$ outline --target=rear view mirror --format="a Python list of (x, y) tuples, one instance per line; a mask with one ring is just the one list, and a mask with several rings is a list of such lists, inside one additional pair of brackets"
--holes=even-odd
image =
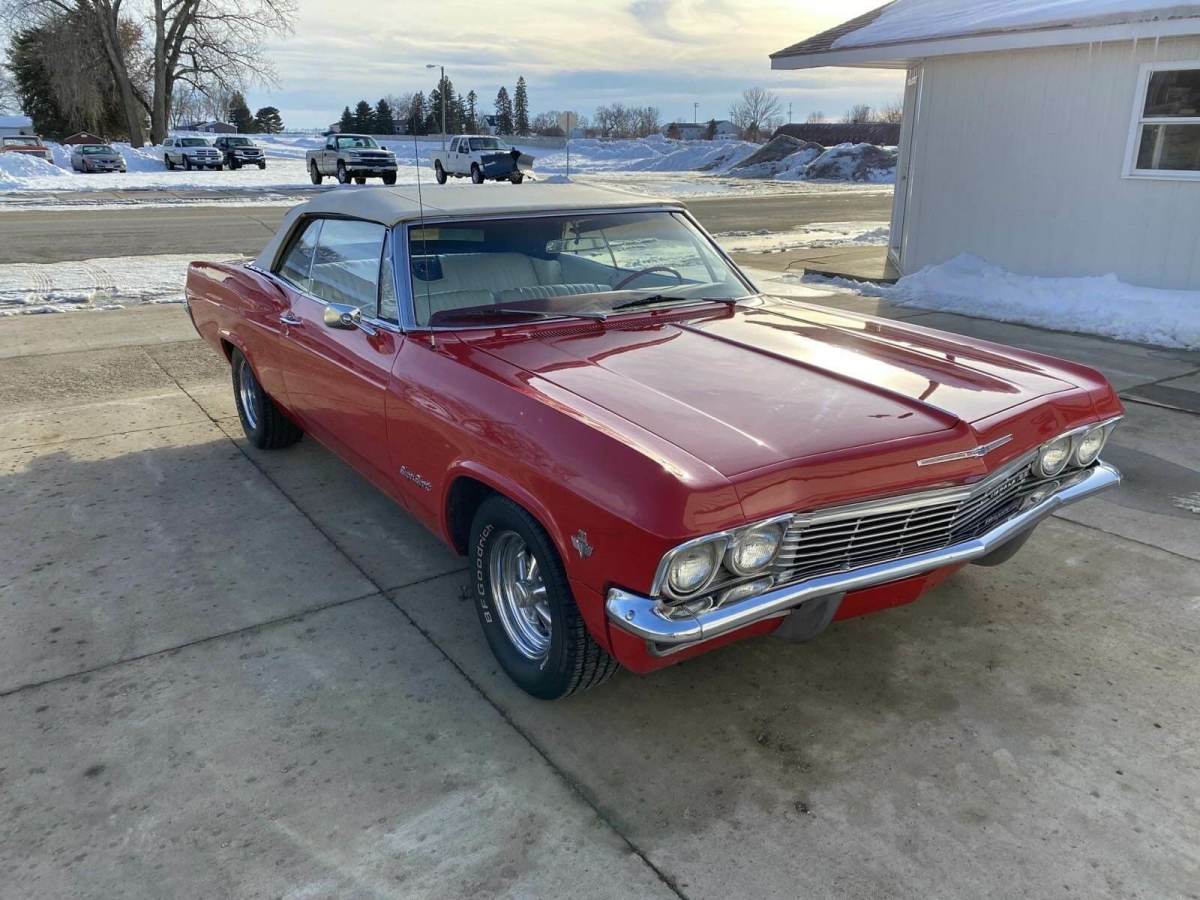
[(606, 248), (603, 240), (597, 237), (574, 237), (565, 239), (547, 241), (546, 252), (550, 254), (571, 253), (582, 253), (602, 251)]
[(325, 325), (330, 328), (336, 329), (351, 330), (357, 328), (361, 325), (362, 317), (361, 310), (353, 306), (342, 304), (330, 303), (324, 308), (323, 319)]

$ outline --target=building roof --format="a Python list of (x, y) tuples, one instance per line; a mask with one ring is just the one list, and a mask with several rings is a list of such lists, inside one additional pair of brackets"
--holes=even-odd
[(561, 182), (527, 182), (519, 187), (463, 184), (437, 186), (430, 177), (420, 196), (415, 185), (399, 187), (339, 188), (324, 192), (289, 211), (283, 225), (258, 257), (257, 265), (270, 267), (295, 218), (300, 216), (327, 214), (349, 216), (390, 226), (402, 223), (450, 216), (463, 218), (605, 209), (655, 208), (680, 209), (684, 205), (677, 201), (643, 195), (616, 188)]
[(773, 69), (794, 69), (836, 65), (887, 68), (902, 68), (916, 59), (932, 56), (1109, 41), (1200, 34), (1200, 3), (1181, 3), (1174, 0), (924, 0), (896, 0), (770, 55)]

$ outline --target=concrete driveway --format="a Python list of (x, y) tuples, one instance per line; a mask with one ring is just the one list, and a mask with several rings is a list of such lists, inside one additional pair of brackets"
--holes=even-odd
[[(602, 689), (559, 704), (538, 703), (512, 688), (493, 663), (463, 592), (463, 564), (344, 465), (309, 440), (285, 452), (260, 454), (242, 441), (223, 363), (198, 342), (179, 306), (0, 320), (0, 896), (9, 897), (798, 897), (1196, 897), (1200, 884), (1200, 513), (1200, 357), (910, 310), (922, 322), (1070, 355), (1108, 371), (1129, 399), (1129, 416), (1107, 456), (1131, 475), (1123, 489), (1057, 517), (1006, 567), (966, 569), (917, 605), (840, 624), (809, 646), (764, 639), (728, 648), (645, 679), (622, 673)], [(826, 301), (896, 314), (876, 301), (842, 295)]]

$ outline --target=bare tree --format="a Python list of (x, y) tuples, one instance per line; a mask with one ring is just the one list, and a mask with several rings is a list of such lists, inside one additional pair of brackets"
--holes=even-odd
[(808, 116), (806, 120), (807, 124), (815, 124), (824, 123), (826, 119), (825, 113), (821, 111), (813, 111)]
[(898, 124), (902, 121), (903, 115), (903, 98), (898, 98), (887, 103), (878, 110), (876, 117), (877, 121), (892, 124)]
[(843, 124), (862, 124), (874, 121), (874, 114), (872, 108), (866, 104), (857, 104), (852, 107), (843, 115)]
[(660, 113), (658, 108), (650, 106), (632, 109), (632, 126), (635, 137), (646, 137), (659, 131), (660, 125)]
[(771, 122), (779, 119), (782, 109), (780, 99), (771, 92), (759, 87), (754, 87), (744, 91), (741, 98), (730, 107), (730, 119), (742, 132), (745, 139), (755, 141)]
[(19, 109), (19, 103), (14, 82), (6, 69), (0, 67), (0, 114), (5, 114)]
[[(151, 139), (158, 144), (166, 136), (176, 84), (182, 83), (204, 94), (241, 89), (249, 79), (271, 83), (274, 73), (261, 57), (262, 44), (269, 35), (289, 31), (296, 11), (296, 0), (130, 0), (131, 5), (123, 6), (124, 0), (4, 0), (5, 9), (14, 19), (80, 13), (89, 21), (117, 87), (118, 98), (127, 118), (130, 141), (136, 146), (143, 142), (143, 119), (148, 112), (151, 122)], [(132, 21), (142, 27), (146, 38), (133, 48), (122, 45), (122, 27)]]

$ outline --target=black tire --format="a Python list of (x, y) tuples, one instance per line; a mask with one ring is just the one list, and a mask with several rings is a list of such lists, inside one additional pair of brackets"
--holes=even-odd
[(319, 170), (315, 161), (310, 163), (310, 180), (315, 185), (322, 185), (323, 177), (319, 171)]
[(240, 161), (235, 158), (231, 158), (229, 161), (229, 166), (231, 170), (235, 170), (240, 169), (241, 165)]
[[(257, 448), (266, 450), (283, 448), (294, 444), (301, 439), (303, 432), (297, 425), (287, 418), (260, 385), (252, 369), (241, 352), (235, 349), (231, 357), (232, 380), (236, 407), (246, 437)], [(247, 377), (247, 383), (243, 386), (243, 376)]]
[(479, 164), (472, 163), (470, 171), (471, 181), (476, 184), (482, 184), (484, 181), (484, 177), (482, 171), (478, 165)]
[(192, 168), (191, 158), (187, 155), (183, 155), (183, 161), (184, 169), (190, 171)]
[(172, 162), (170, 158), (169, 154), (164, 153), (164, 160), (165, 166), (167, 170), (174, 170), (176, 166)]
[(261, 170), (265, 170), (266, 166), (266, 162), (264, 161), (259, 161), (258, 166)]
[(384, 185), (395, 185), (397, 180), (397, 174), (394, 172), (390, 172), (382, 175), (382, 181)]
[(440, 161), (435, 161), (435, 178), (438, 184), (444, 185), (447, 181), (447, 175)]
[(339, 161), (336, 166), (336, 180), (341, 184), (349, 184), (351, 178), (345, 166), (344, 162)]
[[(540, 524), (523, 508), (502, 496), (494, 495), (483, 502), (475, 515), (471, 530), (470, 551), (476, 608), (486, 638), (497, 661), (515, 683), (532, 696), (548, 700), (559, 699), (601, 684), (615, 673), (619, 665), (590, 635), (576, 605), (558, 552)], [(505, 628), (492, 583), (492, 558), (511, 542), (514, 533), (535, 558), (545, 592), (545, 603), (550, 607), (549, 644), (541, 658), (531, 658), (519, 649)]]
[(366, 176), (355, 176), (354, 179), (355, 183), (359, 185), (365, 185), (367, 180)]
[(524, 177), (524, 173), (515, 173), (510, 177), (510, 181), (515, 185), (519, 185), (523, 183)]

